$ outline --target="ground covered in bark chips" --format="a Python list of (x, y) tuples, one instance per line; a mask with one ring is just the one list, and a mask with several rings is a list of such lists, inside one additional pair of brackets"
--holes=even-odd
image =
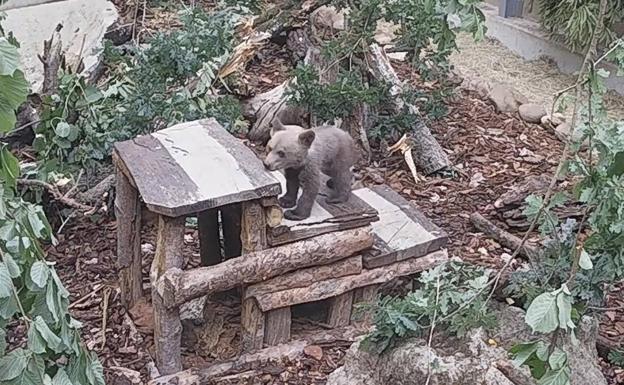
[[(486, 266), (502, 266), (504, 255), (512, 252), (480, 234), (470, 225), (469, 214), (478, 212), (518, 235), (522, 233), (500, 221), (501, 216), (493, 204), (499, 197), (528, 176), (551, 175), (555, 168), (563, 145), (554, 135), (538, 125), (526, 124), (515, 116), (496, 113), (492, 105), (470, 92), (462, 91), (449, 102), (447, 116), (431, 124), (431, 128), (460, 172), (455, 178), (434, 177), (418, 183), (414, 181), (401, 156), (382, 157), (377, 155), (369, 166), (360, 170), (363, 185), (386, 183), (422, 208), (429, 218), (450, 234), (450, 254)], [(59, 237), (59, 246), (48, 248), (48, 258), (57, 262), (56, 266), (71, 295), (73, 316), (85, 323), (83, 333), (88, 346), (98, 353), (106, 369), (107, 378), (113, 383), (114, 375), (123, 367), (139, 371), (145, 379), (153, 356), (152, 317), (149, 302), (138, 305), (128, 315), (122, 308), (117, 290), (114, 258), (116, 251), (116, 225), (113, 219), (101, 218), (97, 220), (81, 219), (68, 223)], [(238, 304), (232, 296), (224, 296), (216, 301), (222, 321), (218, 330), (206, 331), (204, 343), (185, 349), (185, 364), (189, 366), (201, 365), (216, 359), (226, 359), (236, 354), (239, 342), (237, 326), (240, 320)], [(323, 355), (307, 356), (299, 361), (267, 365), (260, 379), (264, 383), (323, 384), (327, 374), (339, 366), (348, 344), (342, 343), (337, 346), (322, 346)], [(624, 312), (616, 309), (605, 312), (601, 333), (603, 339), (620, 344), (624, 336)], [(155, 246), (155, 234), (149, 226), (143, 232), (144, 279), (147, 286), (147, 272)], [(185, 239), (189, 267), (198, 265), (197, 233), (189, 227)], [(605, 374), (616, 384), (624, 380), (622, 371), (603, 362)], [(612, 293), (608, 306), (623, 306), (620, 293)], [(184, 334), (185, 345), (192, 345), (198, 336)], [(216, 352), (216, 356), (207, 356), (206, 351)]]

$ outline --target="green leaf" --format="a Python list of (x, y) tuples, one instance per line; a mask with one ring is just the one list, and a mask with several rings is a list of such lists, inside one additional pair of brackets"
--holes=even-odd
[(0, 381), (6, 381), (11, 380), (20, 376), (27, 366), (31, 353), (22, 349), (23, 348), (17, 348), (11, 352), (7, 355), (0, 359)]
[(56, 352), (59, 352), (59, 348), (62, 342), (60, 338), (55, 334), (50, 329), (41, 316), (37, 316), (35, 319), (33, 324), (46, 342), (49, 347)]
[(574, 324), (571, 317), (572, 313), (572, 296), (567, 292), (561, 291), (557, 296), (558, 317), (559, 327), (565, 330), (569, 327), (573, 329), (574, 328)]
[(567, 354), (559, 348), (555, 348), (551, 355), (550, 356), (548, 361), (549, 365), (552, 370), (558, 370), (562, 368), (567, 362)]
[(42, 357), (38, 355), (33, 355), (31, 354), (26, 367), (18, 377), (11, 381), (10, 385), (41, 385), (44, 380), (45, 372), (45, 364)]
[(41, 354), (45, 353), (47, 345), (46, 342), (38, 331), (35, 327), (30, 327), (27, 334), (28, 338), (28, 348), (32, 351), (37, 354)]
[(6, 132), (11, 130), (15, 127), (16, 120), (15, 110), (25, 101), (28, 94), (28, 84), (22, 72), (17, 69), (12, 76), (0, 75), (0, 132)]
[(4, 180), (5, 183), (12, 188), (15, 188), (17, 179), (19, 176), (20, 170), (19, 163), (16, 157), (9, 151), (7, 146), (3, 146), (0, 150), (0, 180)]
[(58, 313), (60, 308), (58, 305), (57, 298), (56, 284), (53, 279), (47, 286), (46, 291), (46, 303), (47, 307), (55, 322), (59, 321)]
[(525, 322), (532, 328), (533, 332), (549, 333), (555, 330), (558, 325), (558, 312), (556, 300), (557, 300), (557, 292), (548, 292), (540, 295), (534, 299), (527, 310), (525, 318)]
[(10, 253), (5, 252), (3, 256), (4, 256), (4, 261), (7, 267), (9, 274), (12, 278), (16, 278), (20, 277), (21, 273), (21, 270), (19, 266), (15, 261)]
[(8, 268), (4, 262), (0, 262), (0, 298), (5, 298), (13, 296), (13, 285), (11, 277)]
[(17, 69), (19, 65), (19, 54), (17, 48), (13, 45), (4, 37), (0, 37), (0, 75), (6, 75), (11, 76)]
[(535, 342), (521, 344), (517, 344), (510, 349), (510, 353), (511, 353), (513, 357), (513, 364), (519, 367), (525, 364), (529, 359), (537, 350), (537, 341)]
[(52, 381), (52, 385), (73, 385), (67, 374), (63, 368), (59, 368), (55, 376)]
[(538, 382), (538, 385), (570, 385), (570, 368), (566, 365), (561, 368), (557, 370), (548, 370), (544, 375)]
[(92, 385), (105, 385), (105, 382), (103, 372), (103, 368), (100, 362), (97, 357), (98, 356), (93, 356), (89, 365), (87, 372), (87, 377), (89, 381)]
[(30, 272), (30, 276), (32, 281), (40, 288), (44, 288), (47, 282), (50, 275), (50, 270), (46, 263), (42, 261), (37, 261), (33, 263)]
[(67, 122), (63, 121), (61, 121), (55, 126), (54, 130), (56, 134), (57, 135), (62, 138), (67, 138), (69, 135), (71, 131), (71, 127), (70, 126)]
[(46, 226), (41, 219), (38, 212), (30, 210), (29, 209), (28, 216), (28, 220), (34, 233), (35, 237), (39, 238), (43, 238), (44, 237), (44, 233), (46, 229)]
[(589, 270), (593, 269), (593, 264), (590, 255), (583, 249), (581, 252), (579, 259), (579, 266), (584, 270)]
[(621, 176), (624, 172), (624, 151), (619, 151), (614, 157), (613, 162), (609, 168), (607, 172), (607, 175), (611, 177), (612, 176)]

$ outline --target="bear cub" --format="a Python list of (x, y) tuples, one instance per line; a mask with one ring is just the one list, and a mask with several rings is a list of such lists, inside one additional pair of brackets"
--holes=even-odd
[[(280, 120), (276, 119), (271, 130), (271, 137), (267, 145), (267, 155), (264, 161), (265, 167), (271, 171), (280, 170), (285, 170), (286, 183), (286, 194), (278, 200), (283, 208), (295, 208), (284, 212), (284, 217), (291, 220), (302, 220), (308, 218), (320, 189), (320, 172), (330, 177), (327, 184), (331, 191), (326, 200), (329, 203), (342, 203), (348, 200), (350, 193), (352, 178), (351, 168), (355, 162), (355, 149), (353, 140), (348, 133), (335, 126), (322, 126), (308, 129), (295, 125), (284, 125)], [(302, 193), (297, 201), (299, 187), (303, 188)]]

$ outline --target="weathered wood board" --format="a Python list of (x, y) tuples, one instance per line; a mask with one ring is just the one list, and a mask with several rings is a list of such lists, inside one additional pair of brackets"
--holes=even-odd
[(365, 188), (354, 191), (353, 194), (369, 205), (379, 213), (379, 221), (371, 223), (375, 240), (374, 247), (363, 254), (363, 266), (368, 269), (389, 264), (409, 258), (420, 257), (442, 248), (447, 244), (448, 238), (446, 234), (423, 215), (416, 207), (387, 186), (381, 185), (370, 188)]
[[(328, 204), (325, 200), (327, 192), (325, 185), (327, 177), (323, 176), (321, 182), (321, 191), (312, 209), (310, 217), (304, 220), (298, 221), (283, 219), (281, 225), (270, 228), (267, 233), (268, 241), (271, 246), (275, 246), (304, 239), (334, 231), (350, 229), (365, 226), (378, 219), (377, 212), (369, 205), (352, 193), (348, 201), (342, 204)], [(286, 192), (286, 183), (284, 175), (277, 171), (272, 174), (281, 183), (283, 192)], [(298, 194), (301, 195), (301, 189)]]
[(213, 119), (206, 119), (179, 124), (163, 130), (115, 144), (116, 159), (120, 167), (133, 182), (149, 209), (154, 212), (173, 217), (186, 215), (229, 204), (276, 196), (281, 193), (281, 186), (278, 180), (265, 169), (260, 159), (239, 140), (231, 135)]
[(288, 306), (317, 301), (329, 298), (333, 298), (358, 288), (387, 282), (398, 277), (411, 275), (434, 267), (449, 260), (447, 250), (443, 249), (418, 258), (411, 258), (388, 265), (362, 271), (362, 273), (335, 278), (320, 280), (305, 287), (298, 287), (270, 293), (268, 292), (257, 293), (253, 296), (263, 312)]

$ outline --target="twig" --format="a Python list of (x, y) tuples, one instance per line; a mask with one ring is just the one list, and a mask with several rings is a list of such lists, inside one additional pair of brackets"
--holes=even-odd
[(613, 311), (624, 310), (624, 305), (620, 305), (622, 306), (610, 307), (601, 307), (589, 306), (586, 308), (595, 311)]
[(75, 214), (75, 211), (72, 211), (63, 221), (59, 227), (57, 231), (57, 235), (63, 234), (62, 233), (62, 231), (71, 218), (73, 218)]
[(53, 198), (58, 201), (69, 207), (71, 207), (79, 210), (85, 214), (95, 212), (96, 208), (83, 204), (71, 198), (66, 197), (59, 191), (57, 187), (45, 182), (39, 180), (29, 179), (18, 179), (17, 183), (23, 186), (44, 188), (45, 189), (52, 194)]
[(99, 291), (105, 287), (105, 285), (97, 285), (99, 286), (95, 288), (90, 292), (79, 299), (75, 301), (68, 306), (68, 309), (71, 309), (78, 305), (82, 304), (84, 302), (89, 298), (93, 296), (99, 292)]
[(110, 294), (111, 292), (111, 288), (107, 286), (103, 294), (103, 302), (102, 327), (102, 342), (101, 349), (99, 350), (103, 350), (106, 344), (106, 336), (107, 320), (107, 316), (109, 301)]
[(432, 373), (431, 370), (431, 357), (429, 357), (431, 353), (431, 349), (432, 341), (435, 325), (436, 325), (437, 309), (439, 301), (440, 285), (440, 276), (438, 276), (436, 286), (436, 295), (434, 311), (430, 331), (428, 342), (428, 372), (426, 381), (424, 385), (429, 385), (431, 378)]
[(63, 196), (66, 198), (71, 198), (74, 194), (82, 177), (84, 169), (80, 169), (79, 173), (77, 177), (73, 187)]

